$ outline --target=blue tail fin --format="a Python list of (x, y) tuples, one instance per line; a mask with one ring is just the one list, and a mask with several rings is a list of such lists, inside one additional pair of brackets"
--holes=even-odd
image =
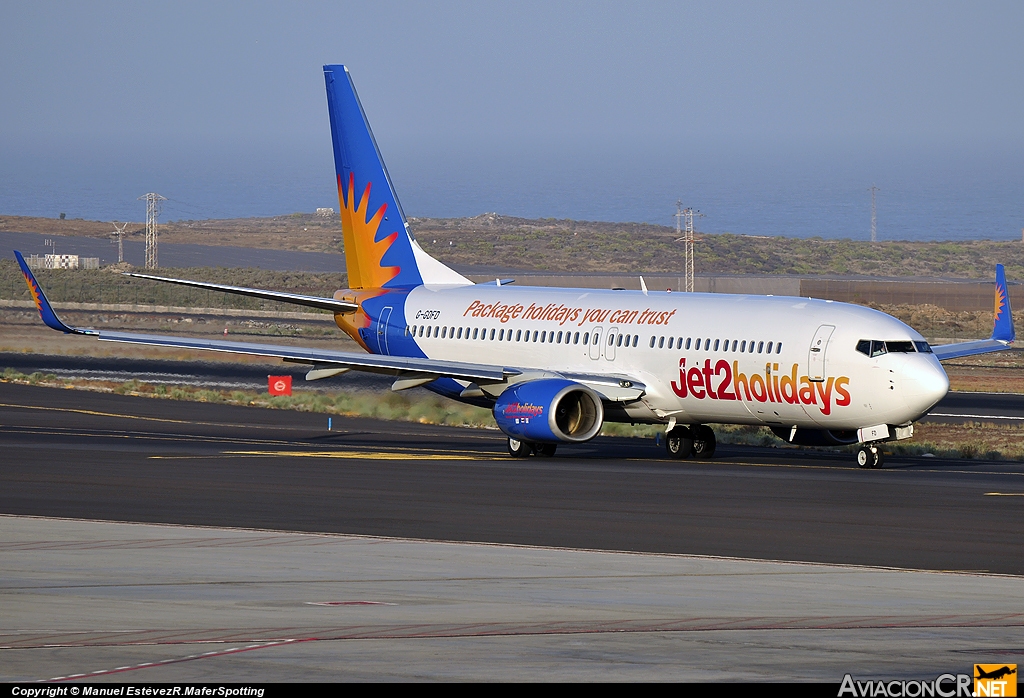
[(342, 65), (325, 65), (324, 70), (335, 160), (347, 269), (350, 288), (406, 288), (425, 284), (467, 284), (471, 282), (425, 253), (409, 233), (406, 220), (347, 69)]
[(991, 339), (1012, 343), (1015, 339), (1015, 333), (1008, 289), (1005, 278), (1004, 266), (999, 263), (996, 267), (995, 292), (994, 325)]

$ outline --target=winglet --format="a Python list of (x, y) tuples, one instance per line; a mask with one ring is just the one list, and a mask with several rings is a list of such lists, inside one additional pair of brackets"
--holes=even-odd
[(1015, 333), (1008, 289), (1005, 278), (1004, 268), (1002, 264), (996, 264), (994, 325), (991, 339), (1003, 342), (1012, 343), (1015, 339)]
[(68, 326), (58, 318), (22, 255), (19, 251), (13, 251), (24, 276), (31, 295), (43, 322), (50, 328), (70, 334), (90, 334), (88, 332)]

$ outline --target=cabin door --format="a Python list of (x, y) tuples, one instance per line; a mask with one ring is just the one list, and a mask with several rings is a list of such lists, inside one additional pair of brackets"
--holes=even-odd
[(813, 338), (809, 349), (808, 360), (808, 376), (811, 381), (819, 382), (825, 380), (825, 358), (827, 346), (831, 336), (835, 329), (834, 325), (821, 325), (816, 332)]
[(377, 325), (377, 333), (378, 353), (382, 355), (389, 355), (388, 342), (387, 335), (388, 325), (393, 308), (390, 306), (385, 306), (382, 310)]

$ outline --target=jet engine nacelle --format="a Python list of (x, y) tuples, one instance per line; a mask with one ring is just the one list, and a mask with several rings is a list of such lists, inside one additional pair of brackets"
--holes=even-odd
[(790, 438), (792, 431), (792, 427), (771, 427), (773, 433), (779, 438), (791, 444), (805, 446), (833, 446), (848, 445), (858, 443), (858, 435), (856, 430), (822, 430), (798, 428), (792, 439)]
[(507, 435), (515, 439), (532, 442), (585, 442), (596, 436), (601, 430), (604, 415), (601, 399), (592, 389), (570, 380), (554, 378), (547, 378), (518, 383), (505, 390), (498, 398), (493, 408), (493, 414), (500, 429)]

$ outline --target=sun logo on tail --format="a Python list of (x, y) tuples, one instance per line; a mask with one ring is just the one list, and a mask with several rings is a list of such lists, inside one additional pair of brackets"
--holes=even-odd
[(1002, 314), (1002, 313), (1006, 306), (1006, 289), (1001, 285), (997, 284), (995, 294), (995, 303), (994, 312), (995, 320), (998, 321)]
[(380, 288), (400, 274), (400, 267), (382, 266), (382, 258), (397, 238), (397, 231), (377, 241), (378, 230), (385, 216), (387, 204), (381, 205), (371, 218), (367, 217), (370, 195), (371, 183), (367, 183), (364, 191), (357, 205), (354, 196), (354, 175), (350, 174), (346, 197), (343, 190), (341, 175), (338, 176), (339, 195), (347, 269), (350, 288)]
[(42, 306), (41, 293), (34, 280), (28, 274), (23, 274), (24, 276), (30, 293), (38, 311), (42, 313), (43, 309)]

